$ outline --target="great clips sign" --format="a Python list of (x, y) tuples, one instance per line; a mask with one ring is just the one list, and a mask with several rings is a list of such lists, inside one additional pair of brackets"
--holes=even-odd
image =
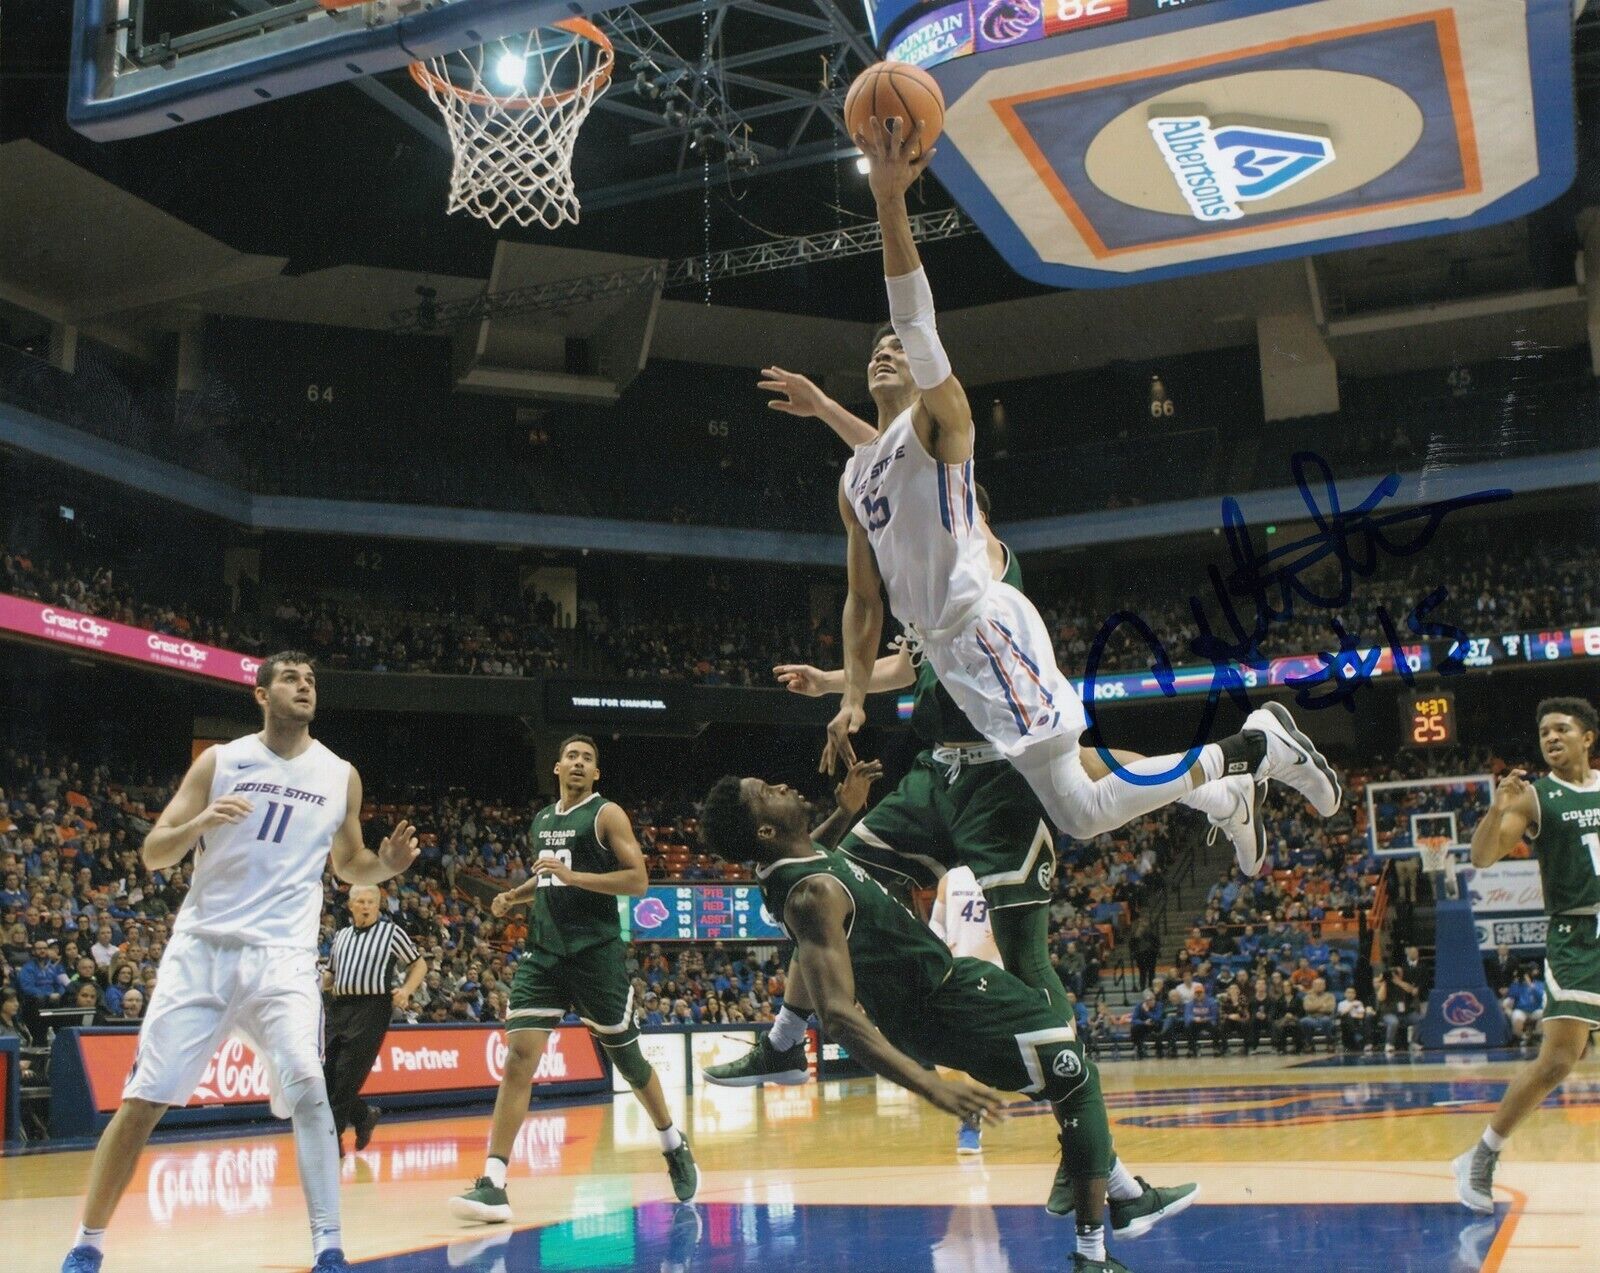
[[(389, 1030), (361, 1093), (366, 1096), (419, 1094), (494, 1088), (503, 1079), (507, 1045), (500, 1029), (415, 1027)], [(190, 1109), (267, 1102), (270, 1096), (267, 1069), (251, 1048), (237, 1039), (230, 1039), (215, 1053), (188, 1104)], [(93, 1107), (99, 1114), (115, 1111), (137, 1047), (136, 1032), (84, 1034), (78, 1039)], [(562, 1027), (552, 1031), (534, 1078), (534, 1087), (604, 1079), (604, 1069), (592, 1038), (583, 1027)]]
[(211, 678), (234, 684), (253, 685), (260, 660), (252, 656), (201, 644), (174, 635), (160, 633), (5, 594), (0, 594), (0, 632)]

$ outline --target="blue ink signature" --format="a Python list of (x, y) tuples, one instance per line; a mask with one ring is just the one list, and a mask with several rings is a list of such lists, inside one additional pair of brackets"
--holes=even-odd
[[(1267, 672), (1269, 660), (1259, 649), (1274, 624), (1292, 620), (1297, 602), (1332, 611), (1350, 604), (1356, 578), (1372, 576), (1383, 559), (1411, 556), (1427, 547), (1448, 515), (1474, 506), (1509, 500), (1513, 492), (1500, 487), (1380, 514), (1379, 506), (1398, 492), (1401, 478), (1393, 472), (1382, 479), (1356, 508), (1343, 510), (1329, 464), (1314, 452), (1296, 452), (1290, 460), (1294, 479), (1316, 529), (1312, 534), (1264, 555), (1258, 553), (1238, 501), (1229, 495), (1222, 502), (1223, 530), (1234, 569), (1225, 577), (1216, 565), (1208, 567), (1208, 578), (1226, 633), (1218, 635), (1199, 596), (1188, 601), (1199, 634), (1188, 642), (1189, 651), (1212, 667), (1212, 679), (1193, 743), (1174, 767), (1157, 775), (1136, 774), (1125, 769), (1099, 740), (1095, 718), (1096, 681), (1110, 639), (1125, 626), (1138, 636), (1152, 656), (1151, 671), (1166, 698), (1175, 696), (1174, 667), (1162, 641), (1139, 615), (1125, 610), (1110, 615), (1100, 627), (1087, 653), (1084, 676), (1085, 735), (1111, 770), (1135, 785), (1157, 785), (1177, 777), (1192, 766), (1209, 737), (1219, 701), (1225, 694), (1246, 713), (1252, 708), (1243, 671)], [(1391, 653), (1395, 670), (1409, 686), (1414, 680), (1394, 617), (1381, 605), (1375, 612), (1386, 644), (1369, 649), (1334, 616), (1328, 621), (1338, 642), (1337, 650), (1318, 652), (1319, 669), (1285, 678), (1300, 706), (1314, 711), (1339, 704), (1354, 712), (1354, 691), (1371, 678), (1385, 649)], [(1439, 665), (1440, 675), (1459, 675), (1468, 634), (1455, 626), (1426, 619), (1449, 595), (1442, 585), (1429, 593), (1404, 619), (1410, 634), (1461, 643)], [(1339, 565), (1332, 586), (1320, 589), (1303, 576), (1329, 559)], [(1242, 618), (1240, 601), (1254, 614)]]

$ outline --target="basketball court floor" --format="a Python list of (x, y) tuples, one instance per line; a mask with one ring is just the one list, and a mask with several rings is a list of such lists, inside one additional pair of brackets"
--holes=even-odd
[[(386, 1273), (432, 1270), (636, 1270), (717, 1273), (733, 1270), (1012, 1271), (1056, 1269), (1069, 1265), (1073, 1229), (1043, 1212), (1054, 1164), (1054, 1125), (1043, 1107), (1019, 1106), (1010, 1121), (989, 1129), (981, 1158), (956, 1159), (953, 1121), (892, 1085), (862, 1080), (785, 1089), (711, 1090), (677, 1101), (705, 1174), (696, 1207), (675, 1207), (652, 1132), (633, 1099), (534, 1110), (518, 1138), (510, 1188), (516, 1222), (500, 1229), (458, 1226), (443, 1205), (480, 1171), (487, 1124), (484, 1115), (383, 1122), (367, 1151), (344, 1160), (345, 1244), (356, 1267)], [(1456, 1203), (1447, 1161), (1476, 1137), (1516, 1066), (1505, 1059), (1424, 1057), (1414, 1061), (1266, 1058), (1108, 1064), (1102, 1068), (1119, 1152), (1135, 1171), (1159, 1183), (1200, 1182), (1200, 1204), (1114, 1251), (1135, 1273), (1177, 1269), (1206, 1273), (1560, 1273), (1600, 1269), (1600, 1067), (1592, 1056), (1515, 1138), (1502, 1161), (1494, 1217), (1473, 1217)], [(106, 1271), (306, 1269), (308, 1244), (291, 1138), (285, 1132), (168, 1139), (148, 1150), (110, 1233)], [(20, 1271), (55, 1270), (72, 1232), (91, 1155), (86, 1149), (0, 1158), (0, 1265)]]

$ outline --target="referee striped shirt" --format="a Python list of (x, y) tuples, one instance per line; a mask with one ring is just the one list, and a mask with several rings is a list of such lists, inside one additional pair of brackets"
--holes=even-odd
[(352, 925), (339, 930), (333, 941), (329, 963), (335, 995), (389, 995), (396, 984), (395, 971), (407, 969), (420, 955), (407, 933), (392, 921), (381, 918), (364, 929)]

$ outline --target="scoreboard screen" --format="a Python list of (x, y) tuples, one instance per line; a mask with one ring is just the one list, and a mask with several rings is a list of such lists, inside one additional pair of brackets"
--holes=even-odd
[(1455, 699), (1452, 691), (1438, 691), (1430, 693), (1413, 693), (1401, 698), (1401, 722), (1404, 745), (1415, 747), (1447, 746), (1457, 742), (1457, 724)]
[(622, 900), (627, 909), (624, 916), (625, 938), (649, 941), (786, 940), (786, 935), (764, 907), (759, 887), (748, 884), (688, 884), (680, 885), (651, 885), (645, 897)]

